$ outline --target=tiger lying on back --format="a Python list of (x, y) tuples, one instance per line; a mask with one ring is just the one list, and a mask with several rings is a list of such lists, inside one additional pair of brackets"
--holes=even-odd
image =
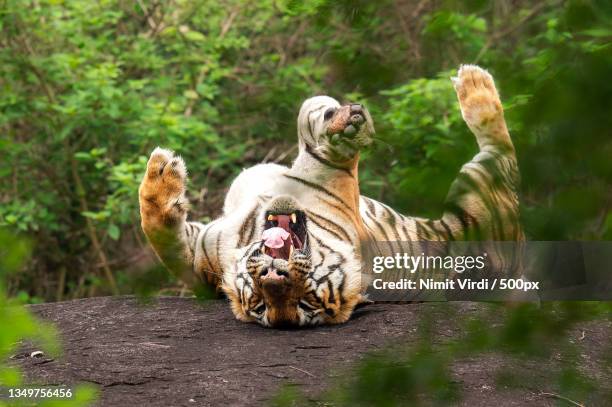
[(298, 120), (299, 154), (291, 168), (273, 164), (260, 164), (243, 171), (233, 182), (225, 200), (222, 217), (207, 224), (186, 221), (188, 206), (185, 196), (186, 168), (181, 158), (159, 147), (152, 153), (139, 191), (142, 226), (153, 248), (167, 267), (185, 282), (195, 284), (203, 281), (223, 291), (230, 300), (232, 311), (239, 320), (258, 322), (264, 326), (310, 325), (347, 322), (357, 304), (363, 301), (361, 281), (364, 247), (374, 241), (462, 240), (476, 229), (481, 239), (496, 240), (521, 240), (523, 236), (518, 220), (518, 174), (514, 149), (505, 123), (501, 103), (492, 78), (487, 72), (476, 66), (467, 65), (460, 68), (457, 78), (453, 78), (464, 120), (476, 137), (480, 152), (462, 168), (449, 193), (445, 212), (440, 220), (430, 220), (403, 216), (381, 203), (360, 195), (358, 181), (359, 150), (371, 143), (374, 127), (368, 111), (359, 104), (341, 105), (331, 97), (319, 96), (306, 100), (300, 110)]

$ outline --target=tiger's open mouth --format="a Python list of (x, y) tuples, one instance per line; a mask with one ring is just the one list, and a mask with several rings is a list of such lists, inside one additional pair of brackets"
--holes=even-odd
[(304, 212), (299, 209), (289, 213), (281, 213), (270, 211), (266, 211), (266, 220), (262, 237), (264, 241), (262, 251), (267, 255), (275, 259), (289, 260), (294, 250), (302, 250), (307, 246), (306, 219)]

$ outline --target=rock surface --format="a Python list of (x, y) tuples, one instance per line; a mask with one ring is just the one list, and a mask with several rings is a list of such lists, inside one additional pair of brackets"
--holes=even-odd
[[(225, 301), (210, 301), (202, 304), (190, 299), (167, 297), (160, 298), (150, 305), (140, 305), (133, 297), (104, 297), (30, 306), (41, 318), (55, 323), (61, 333), (64, 355), (56, 360), (47, 358), (15, 357), (14, 362), (21, 366), (30, 382), (48, 384), (71, 384), (88, 381), (100, 387), (101, 395), (100, 406), (180, 406), (263, 405), (286, 383), (296, 385), (309, 399), (314, 400), (340, 376), (346, 373), (368, 351), (415, 338), (419, 313), (443, 310), (441, 303), (372, 305), (357, 311), (351, 321), (344, 325), (295, 330), (275, 330), (235, 321)], [(479, 406), (555, 405), (560, 399), (542, 394), (551, 390), (534, 384), (531, 388), (511, 389), (496, 388), (495, 371), (505, 359), (501, 355), (487, 355), (479, 358), (458, 361), (453, 366), (453, 374), (463, 393), (462, 405)], [(584, 367), (593, 371), (601, 371), (598, 359), (609, 342), (611, 327), (609, 321), (582, 327), (571, 333), (569, 340), (580, 340), (583, 347)], [(436, 332), (441, 341), (460, 334), (453, 318), (440, 311), (436, 325)], [(467, 315), (483, 308), (482, 304), (455, 303), (460, 315)], [(20, 351), (29, 356), (36, 348), (26, 343)], [(509, 361), (520, 368), (528, 367), (524, 361)], [(600, 377), (609, 382), (611, 377)]]

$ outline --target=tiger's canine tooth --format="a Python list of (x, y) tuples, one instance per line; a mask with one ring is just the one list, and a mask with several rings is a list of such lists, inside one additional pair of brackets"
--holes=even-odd
[(291, 242), (289, 252), (289, 257), (290, 259), (292, 255), (294, 250), (293, 244)]
[(275, 216), (271, 214), (269, 214), (267, 218), (268, 221), (273, 221), (275, 218)]
[(291, 219), (292, 223), (296, 223), (297, 222), (297, 218), (295, 213), (292, 213), (291, 215)]

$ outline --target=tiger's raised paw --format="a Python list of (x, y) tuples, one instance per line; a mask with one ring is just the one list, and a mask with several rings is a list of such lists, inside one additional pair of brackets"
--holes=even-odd
[(481, 148), (487, 145), (512, 145), (509, 136), (504, 117), (502, 105), (492, 76), (485, 70), (475, 65), (462, 65), (459, 69), (457, 77), (451, 78), (459, 100), (462, 116), (469, 128), (474, 133)]
[(171, 151), (157, 147), (152, 153), (148, 161), (146, 172), (139, 189), (140, 208), (143, 228), (146, 232), (165, 227), (176, 225), (185, 220), (188, 209), (188, 202), (185, 196), (185, 188), (187, 176), (187, 172), (185, 164), (181, 157), (177, 156)]

